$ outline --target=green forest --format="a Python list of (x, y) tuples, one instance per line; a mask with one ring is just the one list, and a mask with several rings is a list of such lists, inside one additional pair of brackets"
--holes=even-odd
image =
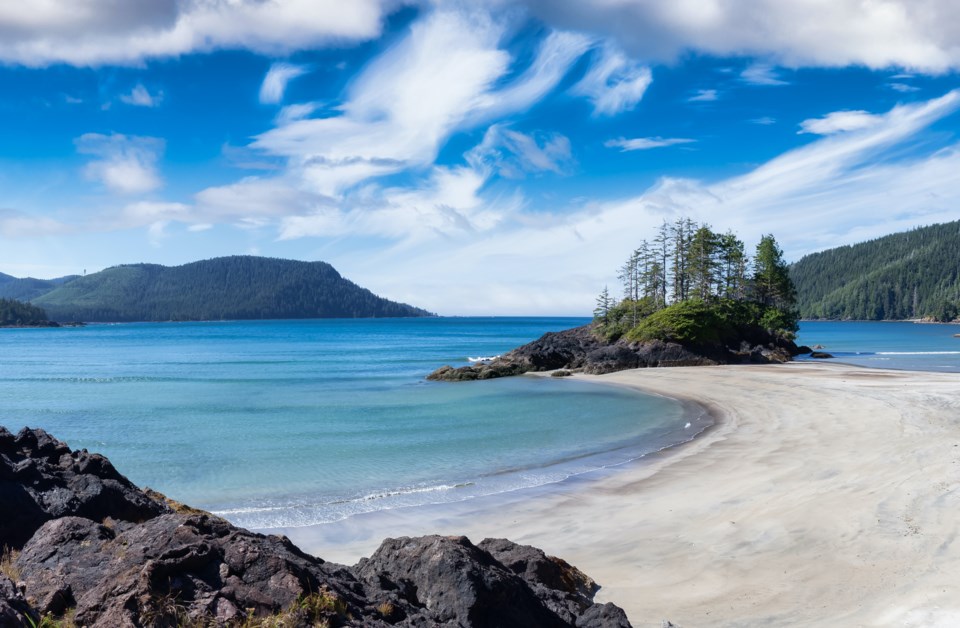
[(960, 298), (960, 220), (916, 229), (883, 237), (855, 245), (839, 247), (804, 257), (790, 266), (790, 275), (797, 288), (799, 314), (806, 319), (873, 320), (930, 319), (949, 322), (957, 317)]
[(762, 329), (791, 338), (797, 329), (796, 294), (781, 250), (772, 235), (763, 236), (752, 257), (747, 254), (744, 243), (733, 233), (718, 234), (709, 227), (686, 218), (670, 223), (664, 222), (651, 240), (643, 240), (618, 271), (623, 295), (618, 299), (605, 287), (598, 298), (594, 316), (596, 330), (610, 341), (619, 338), (642, 341), (659, 339), (695, 344), (724, 344), (742, 337), (751, 329)]
[(49, 325), (46, 313), (43, 309), (26, 303), (11, 299), (0, 298), (0, 327), (21, 326), (45, 326)]
[(0, 272), (0, 298), (14, 299), (21, 301), (30, 301), (78, 277), (76, 276), (69, 276), (48, 280), (29, 277), (25, 278), (17, 278)]
[(33, 304), (44, 308), (53, 320), (112, 322), (309, 318), (354, 318), (431, 316), (424, 310), (381, 298), (345, 279), (330, 265), (322, 262), (305, 262), (248, 256), (234, 256), (201, 261), (175, 267), (147, 264), (120, 265), (66, 282), (33, 299)]

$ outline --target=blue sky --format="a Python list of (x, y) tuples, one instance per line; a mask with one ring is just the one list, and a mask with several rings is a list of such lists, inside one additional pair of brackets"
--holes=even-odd
[(950, 0), (759, 0), (752, 2), (624, 0), (451, 2), (380, 0), (156, 0), (147, 4), (109, 0), (44, 0), (0, 9), (0, 273), (51, 278), (131, 262), (178, 264), (222, 255), (251, 254), (330, 262), (347, 277), (379, 294), (450, 315), (589, 314), (595, 296), (629, 254), (662, 221), (686, 215), (722, 231), (733, 229), (751, 246), (765, 233), (774, 233), (789, 258), (910, 228), (960, 218), (960, 155), (958, 151), (960, 22)]

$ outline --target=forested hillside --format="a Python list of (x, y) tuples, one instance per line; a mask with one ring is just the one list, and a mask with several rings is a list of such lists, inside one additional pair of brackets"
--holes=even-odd
[(960, 299), (960, 220), (891, 235), (852, 246), (845, 246), (806, 256), (790, 266), (790, 272), (797, 289), (799, 311), (802, 318), (812, 319), (885, 320), (920, 318), (951, 320), (957, 316)]
[(49, 292), (63, 284), (77, 278), (75, 275), (47, 280), (29, 277), (25, 278), (18, 278), (0, 273), (0, 298), (13, 299), (23, 301), (29, 301)]
[(175, 267), (146, 264), (123, 265), (75, 279), (33, 300), (34, 305), (42, 306), (53, 320), (113, 322), (191, 320), (313, 318), (399, 317), (428, 316), (428, 312), (411, 306), (383, 299), (345, 279), (331, 265), (321, 262), (305, 262), (246, 256), (234, 256), (201, 261)]
[(49, 326), (50, 324), (43, 309), (16, 300), (0, 298), (0, 327), (24, 327)]

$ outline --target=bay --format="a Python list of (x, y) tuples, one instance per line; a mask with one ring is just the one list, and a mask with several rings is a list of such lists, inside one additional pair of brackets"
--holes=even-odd
[(0, 423), (13, 431), (24, 425), (43, 428), (72, 445), (106, 454), (131, 480), (254, 529), (311, 525), (387, 508), (450, 501), (541, 485), (627, 461), (689, 438), (708, 424), (706, 418), (689, 417), (677, 401), (597, 384), (547, 378), (523, 377), (460, 384), (425, 382), (424, 376), (441, 364), (464, 365), (471, 358), (497, 355), (544, 334), (588, 322), (570, 318), (436, 318), (428, 319), (269, 321), (95, 325), (74, 329), (0, 330)]

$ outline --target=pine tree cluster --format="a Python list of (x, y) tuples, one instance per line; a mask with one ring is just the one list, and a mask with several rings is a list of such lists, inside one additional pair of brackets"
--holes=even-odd
[[(618, 274), (622, 289), (622, 298), (618, 301), (606, 286), (598, 297), (594, 314), (598, 329), (609, 338), (619, 337), (642, 324), (648, 317), (667, 309), (694, 317), (708, 317), (718, 314), (723, 320), (734, 316), (738, 321), (749, 323), (751, 318), (768, 329), (791, 333), (796, 331), (796, 292), (781, 250), (772, 235), (763, 235), (752, 258), (746, 254), (744, 243), (733, 233), (718, 234), (705, 224), (698, 224), (688, 218), (681, 218), (672, 223), (663, 222), (651, 240), (643, 240), (621, 267)], [(704, 304), (696, 307), (676, 307), (690, 303)], [(750, 304), (747, 308), (732, 304)]]

